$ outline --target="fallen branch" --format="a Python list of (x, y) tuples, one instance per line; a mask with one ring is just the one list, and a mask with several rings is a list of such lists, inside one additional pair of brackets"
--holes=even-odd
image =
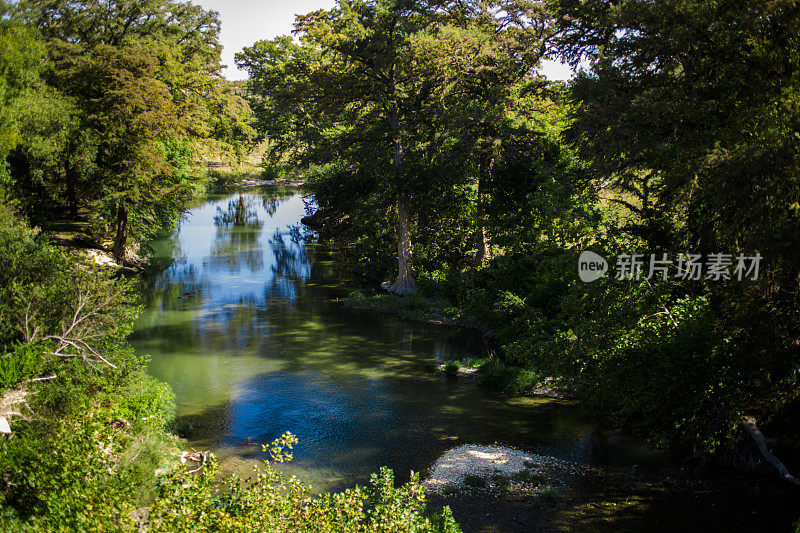
[(800, 479), (792, 475), (781, 461), (770, 452), (767, 444), (767, 440), (758, 428), (754, 417), (746, 416), (742, 418), (742, 425), (756, 443), (762, 456), (777, 470), (782, 479), (797, 486), (800, 486)]
[(41, 377), (30, 379), (25, 381), (26, 383), (37, 382), (48, 381), (54, 379), (58, 378), (57, 377), (56, 375), (52, 375), (50, 376)]

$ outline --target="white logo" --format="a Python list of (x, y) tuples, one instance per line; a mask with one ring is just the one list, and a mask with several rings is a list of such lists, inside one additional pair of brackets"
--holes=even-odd
[(580, 254), (579, 260), (578, 271), (580, 279), (584, 282), (592, 282), (604, 276), (608, 270), (608, 263), (603, 257), (591, 251), (585, 251)]

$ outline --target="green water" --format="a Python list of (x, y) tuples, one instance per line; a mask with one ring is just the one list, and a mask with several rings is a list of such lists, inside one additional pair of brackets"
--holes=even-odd
[[(344, 308), (338, 301), (353, 290), (371, 290), (343, 269), (329, 249), (316, 243), (300, 223), (310, 199), (293, 190), (268, 188), (209, 198), (188, 213), (173, 236), (152, 243), (155, 263), (164, 267), (145, 281), (145, 308), (131, 339), (137, 351), (151, 355), (150, 372), (173, 387), (177, 401), (177, 422), (195, 449), (212, 450), (221, 458), (223, 471), (247, 474), (254, 463), (267, 458), (260, 447), (289, 430), (301, 439), (287, 470), (312, 485), (315, 491), (334, 490), (364, 482), (381, 466), (388, 465), (404, 480), (411, 470), (425, 472), (442, 452), (460, 443), (500, 443), (597, 467), (602, 477), (577, 483), (575, 507), (561, 507), (559, 518), (573, 524), (566, 529), (593, 530), (602, 520), (605, 531), (676, 530), (784, 531), (798, 514), (797, 495), (769, 475), (758, 478), (727, 475), (672, 483), (665, 458), (618, 433), (604, 431), (575, 405), (554, 400), (508, 397), (478, 386), (473, 380), (448, 377), (434, 372), (439, 362), (484, 354), (483, 338), (460, 329), (409, 322), (390, 316)], [(628, 476), (635, 464), (636, 471), (659, 481), (644, 485)]]
[(268, 189), (212, 198), (189, 212), (173, 236), (153, 243), (157, 261), (169, 266), (146, 281), (145, 310), (131, 339), (137, 351), (151, 355), (151, 374), (171, 385), (176, 394), (178, 425), (187, 428), (192, 446), (215, 450), (230, 470), (262, 457), (261, 446), (288, 430), (300, 437), (291, 470), (321, 491), (365, 481), (380, 466), (389, 465), (403, 478), (412, 470), (425, 471), (444, 450), (460, 443), (502, 443), (585, 463), (625, 466), (653, 459), (654, 453), (628, 443), (614, 443), (599, 436), (593, 425), (573, 406), (548, 400), (507, 397), (477, 386), (471, 379), (453, 379), (433, 372), (439, 361), (481, 355), (486, 348), (481, 336), (455, 328), (408, 322), (391, 316), (346, 309), (337, 300), (362, 287), (300, 224), (308, 200), (295, 190)]

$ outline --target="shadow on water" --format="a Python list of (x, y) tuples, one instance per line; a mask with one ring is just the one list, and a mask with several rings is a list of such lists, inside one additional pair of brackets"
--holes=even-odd
[[(625, 438), (599, 430), (575, 405), (551, 400), (506, 397), (476, 386), (472, 380), (452, 378), (433, 372), (439, 361), (482, 355), (486, 348), (480, 336), (450, 327), (404, 322), (394, 317), (344, 308), (336, 300), (361, 287), (299, 223), (310, 200), (291, 190), (270, 188), (211, 198), (191, 211), (175, 234), (152, 243), (158, 264), (169, 265), (146, 280), (145, 308), (131, 339), (137, 350), (151, 355), (151, 374), (169, 383), (177, 394), (177, 425), (187, 429), (191, 446), (216, 451), (225, 470), (247, 474), (254, 461), (266, 459), (260, 447), (288, 430), (301, 439), (287, 470), (321, 490), (335, 490), (367, 481), (369, 474), (386, 464), (405, 480), (411, 471), (425, 471), (444, 450), (461, 443), (505, 444), (585, 464), (605, 467), (610, 475), (624, 476), (635, 463), (644, 471), (656, 472), (667, 464), (661, 456)], [(563, 514), (575, 522), (585, 509)]]

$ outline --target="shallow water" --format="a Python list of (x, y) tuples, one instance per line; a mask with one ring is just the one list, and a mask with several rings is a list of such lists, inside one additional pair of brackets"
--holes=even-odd
[(171, 385), (176, 394), (178, 425), (186, 429), (193, 447), (214, 450), (228, 471), (248, 471), (253, 460), (265, 458), (260, 447), (288, 430), (300, 437), (289, 470), (318, 490), (329, 490), (364, 482), (381, 466), (388, 465), (403, 479), (412, 471), (425, 471), (443, 451), (460, 443), (490, 444), (496, 442), (583, 463), (625, 469), (634, 464), (657, 467), (664, 461), (655, 453), (622, 437), (601, 433), (576, 407), (559, 401), (528, 398), (510, 398), (477, 386), (471, 379), (456, 379), (433, 372), (440, 361), (481, 355), (486, 350), (482, 337), (460, 329), (404, 321), (392, 316), (346, 309), (337, 300), (362, 287), (299, 223), (310, 200), (295, 190), (268, 188), (210, 198), (189, 212), (174, 235), (151, 243), (165, 269), (146, 280), (145, 307), (131, 340), (139, 352), (151, 355), (150, 373)]

